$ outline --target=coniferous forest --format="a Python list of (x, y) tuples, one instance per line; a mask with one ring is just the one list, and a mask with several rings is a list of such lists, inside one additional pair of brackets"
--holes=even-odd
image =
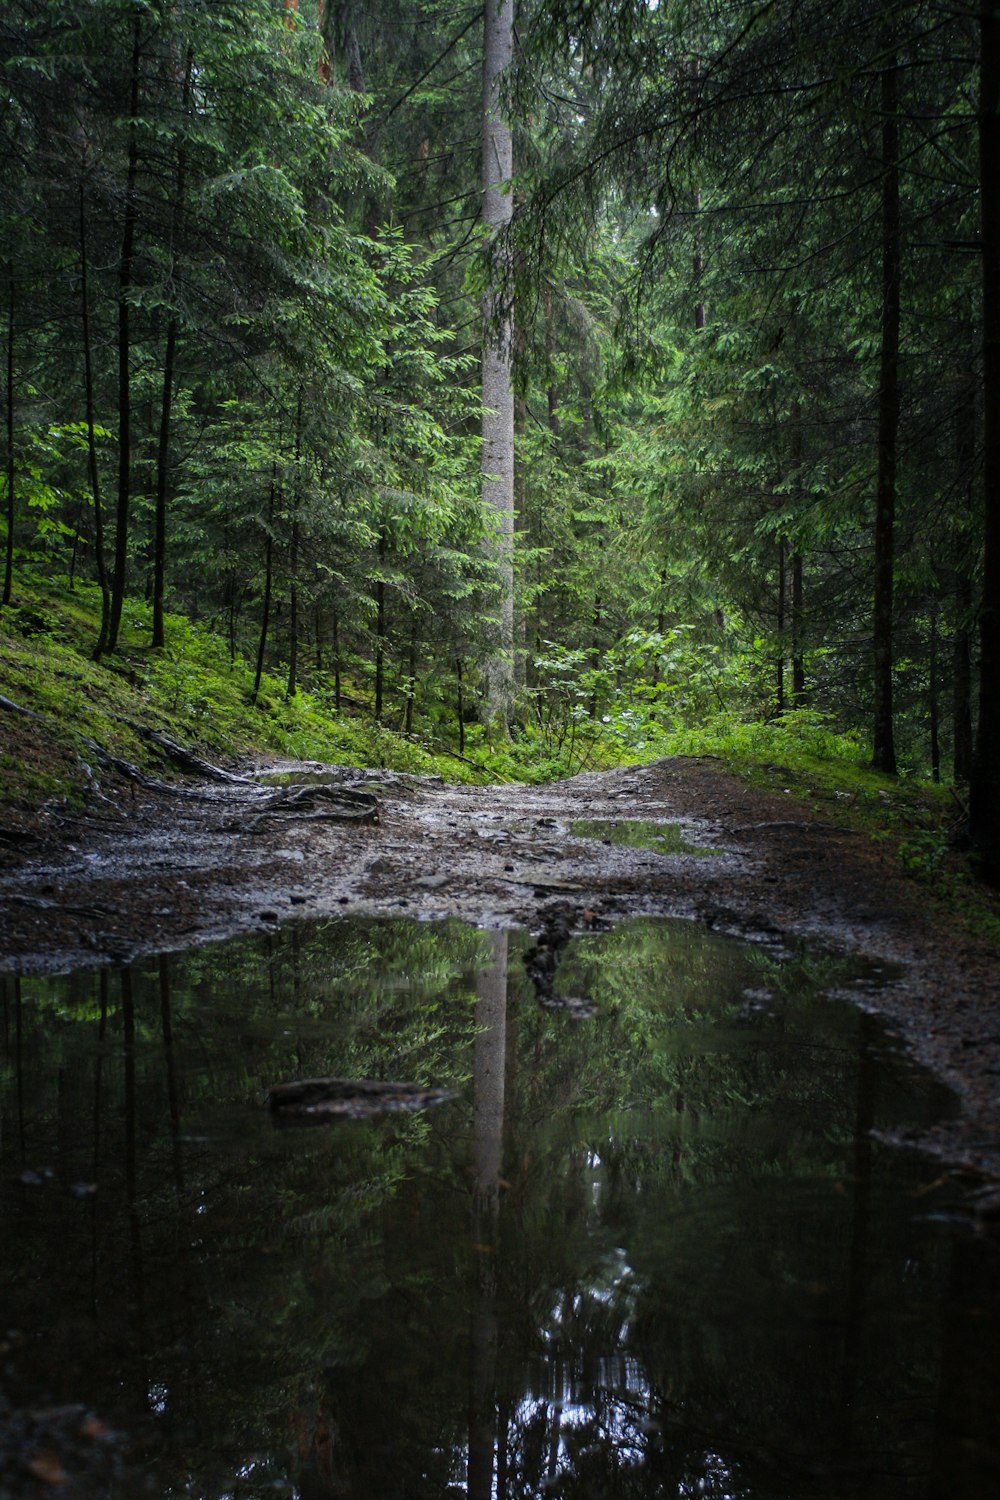
[(1000, 0), (3, 0), (0, 4), (0, 1098), (0, 1500), (442, 1500), (966, 1500), (1000, 1493), (1000, 984)]
[(3, 78), (0, 227), (3, 584), (0, 623), (30, 634), (58, 593), (87, 602), (94, 660), (112, 666), (126, 638), (162, 664), (190, 627), (211, 630), (243, 672), (245, 698), (307, 696), (330, 721), (354, 717), (465, 759), (493, 751), (558, 774), (584, 744), (595, 765), (686, 742), (712, 725), (781, 725), (804, 741), (848, 743), (879, 770), (953, 781), (985, 876), (1000, 877), (1000, 4), (844, 0), (486, 3), (457, 0), (8, 0), (0, 15)]

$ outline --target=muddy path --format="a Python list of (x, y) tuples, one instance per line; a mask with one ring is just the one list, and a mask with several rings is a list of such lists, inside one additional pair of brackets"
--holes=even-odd
[[(714, 928), (776, 945), (804, 938), (867, 955), (881, 971), (861, 1002), (884, 1015), (916, 1055), (957, 1092), (962, 1112), (919, 1143), (954, 1166), (972, 1168), (1000, 1181), (1000, 953), (929, 915), (926, 894), (866, 838), (820, 820), (791, 798), (748, 790), (709, 759), (675, 759), (542, 786), (454, 786), (430, 778), (285, 763), (242, 767), (243, 780), (189, 780), (171, 792), (106, 781), (100, 799), (80, 815), (52, 809), (40, 818), (0, 820), (0, 967), (8, 973), (48, 972), (176, 949), (300, 918), (349, 913), (461, 918), (483, 926), (540, 926), (546, 906), (565, 901), (579, 927), (605, 925), (635, 914), (694, 918)], [(618, 842), (614, 823), (634, 819), (673, 825), (672, 843), (643, 848)], [(296, 801), (262, 777), (346, 790), (354, 809), (345, 821), (323, 793)], [(362, 820), (366, 797), (377, 802), (377, 821)]]

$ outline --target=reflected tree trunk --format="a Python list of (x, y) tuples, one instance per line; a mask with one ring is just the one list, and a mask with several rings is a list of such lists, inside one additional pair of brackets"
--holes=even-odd
[[(124, 1062), (125, 1158), (125, 1180), (127, 1209), (129, 1225), (132, 1290), (131, 1310), (135, 1320), (135, 1348), (140, 1367), (143, 1358), (144, 1298), (142, 1248), (137, 1188), (137, 1100), (135, 1044), (135, 1009), (132, 967), (126, 967), (121, 973), (121, 996)], [(141, 1391), (145, 1393), (145, 1380)]]
[(871, 1223), (872, 1130), (875, 1122), (877, 1071), (875, 1050), (881, 1032), (876, 1017), (861, 1012), (858, 1017), (859, 1034), (854, 1148), (851, 1237), (849, 1251), (847, 1296), (845, 1310), (845, 1333), (841, 1388), (841, 1412), (845, 1444), (853, 1437), (856, 1424), (856, 1411), (866, 1323)]
[(158, 961), (158, 972), (162, 1036), (165, 1062), (175, 1180), (178, 1196), (183, 1195), (184, 1183), (183, 1154), (181, 1149), (180, 1118), (172, 1027), (170, 969), (168, 957), (162, 954)]
[(23, 1065), (22, 998), (21, 977), (17, 975), (13, 978), (15, 1026), (15, 1062), (17, 1089), (18, 1140), (23, 1166), (26, 1150)]
[[(99, 992), (100, 1014), (98, 1029), (98, 1043), (94, 1074), (92, 1179), (96, 1183), (100, 1178), (101, 1152), (101, 1131), (103, 1108), (103, 1079), (104, 1047), (107, 1029), (108, 1007), (108, 971), (102, 968), (99, 978)], [(91, 1232), (91, 1301), (95, 1318), (99, 1310), (99, 1284), (98, 1229), (99, 1196), (91, 1200), (90, 1228)]]
[(504, 931), (491, 934), (493, 963), (477, 975), (475, 1017), (478, 1030), (474, 1046), (473, 1083), (473, 1242), (478, 1259), (471, 1330), (468, 1500), (491, 1500), (493, 1489), (494, 1453), (496, 1434), (496, 1376), (498, 1333), (496, 1302), (500, 1176), (502, 1169), (506, 1070), (508, 937)]
[(881, 76), (882, 155), (882, 328), (881, 332), (874, 551), (873, 658), (874, 662), (873, 767), (888, 774), (896, 775), (893, 696), (894, 610), (893, 598), (897, 454), (899, 415), (899, 350), (901, 307), (901, 214), (900, 202), (898, 65), (891, 39), (886, 42), (889, 50)]

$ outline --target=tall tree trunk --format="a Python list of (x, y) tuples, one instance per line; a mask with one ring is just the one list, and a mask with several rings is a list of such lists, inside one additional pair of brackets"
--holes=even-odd
[(171, 416), (178, 328), (176, 316), (171, 316), (168, 327), (164, 359), (160, 421), (157, 450), (153, 561), (152, 616), (151, 647), (162, 648), (165, 644), (164, 609), (166, 549), (166, 518), (169, 477)]
[(417, 666), (417, 621), (415, 611), (411, 616), (408, 649), (408, 680), (406, 698), (404, 724), (404, 730), (407, 735), (412, 734)]
[(801, 553), (797, 551), (793, 554), (792, 565), (792, 592), (791, 615), (792, 641), (792, 701), (794, 707), (802, 707), (805, 699), (805, 676), (803, 646), (804, 620), (803, 611), (803, 559)]
[[(792, 707), (803, 707), (805, 689), (804, 652), (803, 641), (804, 629), (803, 606), (803, 557), (797, 545), (793, 552), (791, 564), (791, 634), (792, 669)], [(795, 478), (795, 490), (796, 510), (802, 511), (804, 497), (803, 473), (804, 463), (804, 444), (801, 405), (797, 399), (792, 406), (792, 461)]]
[(513, 643), (514, 409), (512, 371), (513, 318), (509, 303), (508, 252), (499, 238), (511, 222), (514, 202), (510, 187), (513, 170), (512, 136), (509, 122), (503, 117), (500, 96), (502, 75), (510, 66), (513, 54), (514, 0), (486, 0), (484, 15), (482, 171), (482, 221), (492, 244), (493, 268), (491, 288), (485, 299), (482, 368), (483, 421), (482, 430), (482, 495), (496, 517), (496, 534), (492, 549), (499, 576), (500, 599), (493, 623), (493, 638), (485, 669), (489, 713), (506, 730), (513, 704)]
[(779, 538), (778, 547), (778, 565), (777, 619), (778, 651), (775, 666), (776, 713), (782, 715), (786, 709), (785, 688), (785, 644), (784, 637), (786, 622), (786, 544), (784, 538)]
[[(972, 569), (969, 555), (969, 539), (964, 525), (960, 537), (958, 556), (952, 579), (954, 595), (955, 623), (952, 653), (953, 774), (956, 783), (969, 784), (973, 756), (972, 689), (972, 640), (973, 594)], [(964, 520), (970, 525), (974, 513), (976, 444), (976, 406), (978, 395), (978, 383), (974, 377), (964, 372), (957, 387), (956, 435), (956, 463), (958, 479), (964, 498)]]
[(291, 700), (297, 693), (297, 669), (299, 636), (297, 575), (299, 544), (299, 524), (297, 514), (292, 523), (289, 558), (291, 575), (289, 601), (289, 658), (286, 696)]
[(294, 504), (290, 542), (290, 575), (289, 664), (286, 695), (290, 700), (297, 694), (297, 670), (299, 635), (298, 602), (299, 530), (299, 511), (301, 500), (300, 464), (302, 448), (303, 388), (300, 383), (297, 398), (294, 456), (296, 470)]
[[(706, 324), (705, 307), (702, 291), (702, 284), (704, 272), (704, 259), (700, 226), (699, 222), (702, 208), (702, 190), (700, 185), (694, 188), (693, 197), (694, 232), (694, 248), (692, 264), (693, 286), (695, 294), (694, 323), (695, 329), (699, 331), (704, 329)], [(691, 74), (696, 93), (701, 79), (700, 58), (695, 57), (691, 64)]]
[[(157, 456), (154, 533), (152, 620), (152, 648), (164, 647), (164, 604), (166, 557), (166, 516), (169, 481), (171, 421), (179, 324), (175, 311), (169, 319), (165, 348)], [(170, 271), (172, 276), (175, 261), (175, 241), (184, 207), (187, 161), (186, 144), (183, 137), (178, 145), (173, 207), (171, 213)], [(181, 98), (183, 119), (188, 119), (194, 58), (193, 48), (189, 46), (186, 55)]]
[(459, 745), (459, 753), (463, 755), (465, 748), (465, 731), (464, 727), (465, 717), (463, 668), (463, 660), (460, 656), (456, 658), (457, 701), (457, 714)]
[(375, 669), (375, 696), (374, 715), (377, 723), (381, 723), (383, 710), (384, 692), (384, 671), (386, 624), (386, 610), (385, 587), (382, 571), (387, 553), (387, 540), (384, 528), (380, 533), (378, 548), (379, 575), (376, 582), (376, 646)]
[(938, 666), (939, 642), (936, 606), (931, 614), (928, 659), (928, 706), (932, 780), (936, 783), (940, 783), (940, 767), (941, 763), (940, 740), (939, 671)]
[(6, 415), (6, 540), (3, 590), (1, 603), (5, 606), (11, 604), (12, 592), (15, 514), (16, 467), (14, 449), (14, 387), (15, 323), (15, 283), (13, 262), (8, 260), (8, 316), (6, 362), (6, 389), (5, 393)]
[(334, 702), (335, 710), (339, 713), (341, 706), (341, 658), (339, 634), (339, 610), (334, 606), (331, 620), (334, 673)]
[(118, 392), (119, 440), (115, 551), (107, 646), (113, 652), (117, 646), (125, 594), (131, 493), (131, 402), (130, 363), (131, 347), (130, 318), (136, 231), (138, 214), (137, 195), (138, 161), (137, 119), (139, 108), (139, 73), (141, 42), (140, 13), (137, 7), (133, 18), (129, 94), (129, 114), (124, 216), (119, 266), (118, 307)]
[(84, 416), (87, 423), (87, 470), (90, 475), (90, 491), (94, 509), (94, 565), (100, 590), (100, 628), (94, 648), (94, 660), (99, 660), (108, 642), (108, 622), (111, 615), (111, 586), (108, 582), (108, 561), (103, 544), (103, 505), (100, 496), (100, 470), (97, 464), (97, 437), (94, 419), (94, 383), (93, 352), (90, 335), (90, 255), (87, 250), (87, 203), (81, 169), (79, 180), (79, 304), (84, 342)]
[(251, 704), (256, 704), (262, 680), (270, 618), (273, 582), (273, 530), (276, 493), (275, 476), (273, 470), (269, 493), (265, 553), (265, 574), (260, 629), (256, 659), (255, 679), (251, 699)]
[(473, 1066), (473, 1206), (471, 1239), (478, 1248), (470, 1343), (470, 1398), (467, 1500), (489, 1500), (495, 1492), (493, 1483), (496, 1436), (496, 1384), (499, 1325), (497, 1313), (498, 1237), (505, 1118), (508, 940), (506, 931), (491, 932), (492, 962), (476, 975), (475, 1036)]
[(873, 767), (890, 775), (896, 772), (893, 726), (893, 590), (897, 447), (899, 415), (898, 363), (899, 359), (901, 258), (898, 91), (898, 62), (893, 54), (887, 60), (881, 78), (882, 146), (882, 311), (876, 492), (873, 633), (874, 676)]
[(980, 637), (979, 715), (970, 789), (970, 830), (984, 880), (1000, 885), (1000, 0), (980, 0), (980, 36), (979, 149), (983, 295), (983, 431), (985, 536)]

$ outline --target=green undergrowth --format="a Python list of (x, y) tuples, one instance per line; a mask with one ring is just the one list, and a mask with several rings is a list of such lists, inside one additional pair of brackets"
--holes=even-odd
[(1000, 897), (974, 880), (967, 847), (965, 792), (913, 772), (892, 777), (873, 770), (869, 762), (870, 749), (859, 736), (835, 733), (819, 713), (800, 709), (768, 723), (736, 723), (722, 720), (701, 729), (666, 735), (661, 753), (711, 757), (749, 785), (805, 804), (813, 818), (850, 828), (884, 847), (887, 857), (919, 884), (939, 915), (1000, 946)]
[(225, 642), (212, 631), (179, 616), (167, 617), (165, 648), (150, 650), (150, 610), (139, 602), (125, 605), (119, 651), (94, 663), (91, 652), (98, 632), (100, 600), (97, 588), (80, 584), (74, 589), (38, 586), (18, 590), (12, 605), (0, 612), (0, 692), (33, 717), (0, 709), (0, 801), (31, 808), (52, 799), (80, 802), (102, 767), (93, 747), (156, 774), (167, 774), (163, 756), (142, 730), (161, 731), (205, 758), (224, 761), (255, 754), (445, 775), (452, 780), (481, 780), (490, 773), (434, 751), (373, 723), (370, 717), (335, 712), (325, 694), (301, 691), (288, 698), (283, 681), (265, 673), (256, 703), (252, 703), (253, 669), (243, 657), (231, 658)]
[(301, 691), (289, 699), (283, 679), (265, 674), (256, 703), (252, 703), (253, 668), (210, 629), (180, 616), (168, 616), (166, 648), (151, 650), (149, 609), (140, 602), (127, 603), (119, 652), (94, 663), (91, 651), (98, 632), (100, 600), (96, 587), (53, 582), (20, 587), (11, 606), (0, 610), (0, 693), (29, 713), (0, 708), (0, 803), (30, 809), (48, 803), (82, 803), (103, 773), (102, 751), (161, 777), (172, 771), (147, 731), (160, 731), (211, 761), (282, 757), (439, 775), (452, 782), (528, 781), (534, 783), (676, 755), (710, 757), (748, 784), (805, 803), (814, 817), (853, 828), (885, 846), (887, 854), (957, 917), (1000, 942), (1000, 918), (994, 897), (973, 882), (961, 843), (964, 807), (956, 791), (914, 774), (892, 779), (870, 770), (868, 748), (859, 737), (837, 733), (821, 714), (803, 709), (766, 723), (722, 717), (696, 728), (665, 724), (626, 707), (587, 722), (582, 715), (558, 728), (529, 721), (515, 726), (510, 738), (469, 724), (462, 756), (437, 741), (439, 731), (408, 737), (376, 724), (362, 705), (335, 712), (331, 691)]

